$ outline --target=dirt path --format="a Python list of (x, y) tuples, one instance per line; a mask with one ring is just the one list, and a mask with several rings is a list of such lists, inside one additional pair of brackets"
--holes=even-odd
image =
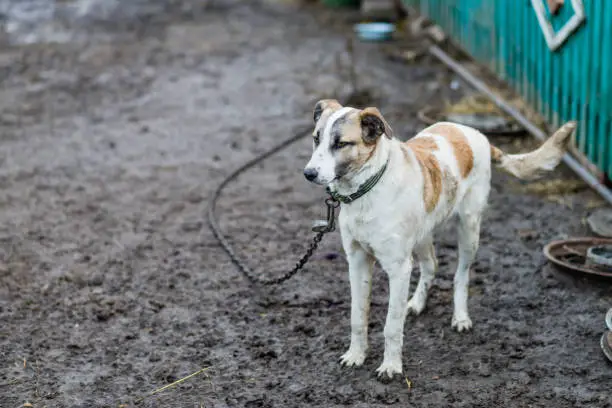
[[(344, 15), (235, 1), (141, 1), (126, 16), (70, 26), (71, 40), (47, 47), (39, 44), (5, 47), (0, 54), (0, 207), (0, 407), (17, 407), (28, 401), (36, 407), (117, 407), (204, 367), (212, 368), (205, 374), (138, 404), (153, 407), (376, 407), (380, 406), (527, 407), (611, 407), (612, 370), (597, 346), (605, 312), (612, 304), (611, 286), (564, 278), (543, 264), (542, 246), (553, 238), (578, 234), (586, 211), (579, 198), (573, 208), (515, 191), (510, 180), (496, 173), (490, 207), (484, 222), (481, 249), (472, 276), (470, 307), (475, 330), (468, 334), (455, 334), (450, 328), (452, 276), (455, 260), (455, 231), (449, 227), (437, 239), (441, 266), (425, 315), (409, 318), (405, 329), (404, 370), (412, 388), (403, 379), (384, 385), (373, 374), (382, 357), (382, 332), (387, 300), (386, 278), (380, 270), (375, 274), (371, 323), (371, 351), (364, 367), (347, 371), (336, 362), (348, 344), (350, 303), (346, 267), (337, 233), (328, 237), (309, 270), (260, 298), (251, 291), (212, 237), (204, 217), (210, 191), (229, 171), (309, 121), (314, 100), (350, 93), (345, 35), (351, 31)], [(231, 186), (219, 205), (224, 229), (261, 272), (273, 272), (288, 265), (302, 249), (312, 219), (321, 217), (323, 192), (304, 182), (301, 172), (311, 146), (306, 139), (279, 154)], [(439, 101), (451, 76), (429, 60), (409, 67), (387, 61), (378, 47), (359, 45), (355, 58), (360, 89), (367, 89), (399, 134), (407, 138), (420, 128), (415, 112), (427, 101)]]

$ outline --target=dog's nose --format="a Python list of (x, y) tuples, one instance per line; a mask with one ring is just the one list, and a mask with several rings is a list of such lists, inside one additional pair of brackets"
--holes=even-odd
[(312, 168), (308, 168), (304, 170), (304, 175), (305, 177), (308, 181), (312, 181), (316, 179), (318, 175), (318, 171), (316, 169)]

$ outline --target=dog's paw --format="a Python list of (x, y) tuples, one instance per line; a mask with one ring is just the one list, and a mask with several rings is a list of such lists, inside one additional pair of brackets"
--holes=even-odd
[(419, 296), (415, 294), (409, 301), (407, 305), (408, 313), (412, 314), (417, 315), (417, 316), (421, 314), (425, 308), (426, 304), (426, 300), (424, 296)]
[(401, 361), (384, 361), (381, 365), (376, 371), (378, 377), (383, 379), (385, 378), (392, 379), (394, 375), (402, 375), (402, 365)]
[(452, 327), (458, 331), (459, 332), (465, 332), (469, 331), (472, 327), (472, 322), (469, 316), (464, 316), (460, 318), (453, 316), (452, 321)]
[(350, 349), (340, 357), (340, 361), (343, 366), (349, 367), (356, 366), (360, 366), (364, 363), (366, 356), (365, 351), (352, 348), (348, 348)]

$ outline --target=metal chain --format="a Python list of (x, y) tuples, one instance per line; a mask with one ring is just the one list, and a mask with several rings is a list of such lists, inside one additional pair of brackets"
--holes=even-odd
[(217, 240), (228, 255), (233, 263), (239, 270), (250, 282), (261, 285), (274, 285), (279, 284), (289, 279), (302, 269), (312, 256), (318, 247), (322, 239), (325, 234), (334, 231), (335, 227), (335, 210), (340, 205), (337, 201), (331, 197), (325, 200), (327, 207), (327, 221), (318, 227), (312, 228), (316, 233), (306, 252), (299, 260), (292, 269), (288, 271), (276, 278), (266, 279), (257, 276), (249, 266), (237, 256), (235, 251), (221, 231), (217, 222), (217, 218), (215, 212), (217, 201), (223, 190), (229, 183), (237, 178), (240, 174), (266, 159), (272, 155), (307, 135), (312, 131), (310, 126), (298, 132), (294, 136), (278, 144), (268, 151), (254, 158), (229, 175), (227, 178), (222, 181), (215, 191), (209, 207), (208, 218), (211, 229)]

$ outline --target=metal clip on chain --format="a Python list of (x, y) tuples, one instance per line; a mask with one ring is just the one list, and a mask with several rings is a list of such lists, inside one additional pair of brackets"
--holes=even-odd
[(321, 232), (326, 233), (335, 231), (335, 209), (339, 207), (340, 203), (331, 196), (325, 200), (327, 207), (327, 220), (318, 220), (313, 223), (312, 231), (317, 233)]

